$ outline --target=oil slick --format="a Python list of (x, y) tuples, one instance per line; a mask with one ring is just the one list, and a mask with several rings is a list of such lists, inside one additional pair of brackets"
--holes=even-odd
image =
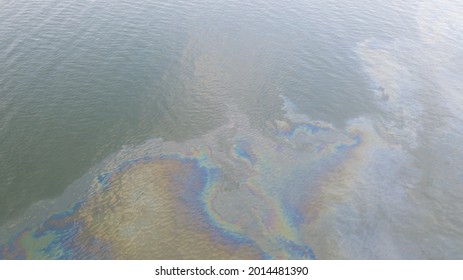
[[(298, 232), (304, 213), (307, 200), (314, 185), (307, 180), (312, 176), (319, 176), (340, 163), (347, 154), (333, 146), (353, 146), (357, 144), (348, 134), (333, 143), (325, 133), (333, 133), (308, 124), (297, 124), (288, 132), (275, 126), (273, 133), (281, 137), (269, 139), (251, 130), (246, 123), (231, 123), (204, 138), (213, 140), (211, 144), (201, 139), (182, 144), (161, 143), (163, 153), (147, 154), (152, 144), (154, 151), (158, 151), (159, 141), (153, 141), (139, 147), (133, 147), (116, 155), (115, 165), (105, 168), (109, 171), (99, 175), (85, 198), (66, 210), (52, 215), (40, 225), (28, 228), (15, 237), (11, 243), (2, 247), (2, 257), (7, 258), (219, 258), (312, 258), (313, 254)], [(227, 143), (222, 142), (223, 134), (228, 135)], [(290, 167), (299, 164), (297, 170)]]
[[(57, 258), (100, 259), (111, 258), (134, 259), (199, 258), (240, 259), (247, 258), (310, 259), (319, 255), (323, 258), (341, 256), (340, 248), (335, 252), (323, 247), (322, 239), (315, 236), (331, 221), (337, 222), (337, 210), (352, 202), (360, 188), (367, 188), (370, 183), (378, 188), (385, 184), (384, 178), (377, 178), (378, 168), (388, 177), (396, 177), (402, 164), (395, 159), (403, 157), (399, 148), (382, 140), (368, 121), (363, 119), (354, 120), (343, 130), (321, 122), (311, 122), (310, 118), (289, 110), (296, 107), (284, 98), (286, 113), (281, 119), (269, 123), (264, 134), (252, 128), (245, 117), (236, 112), (230, 115), (240, 116), (202, 138), (179, 143), (151, 140), (140, 146), (127, 148), (115, 156), (96, 179), (86, 196), (67, 210), (50, 215), (43, 223), (25, 229), (1, 248), (2, 258)], [(381, 196), (384, 201), (403, 199), (401, 191), (397, 189), (387, 197)], [(337, 235), (332, 233), (323, 238), (328, 241)]]

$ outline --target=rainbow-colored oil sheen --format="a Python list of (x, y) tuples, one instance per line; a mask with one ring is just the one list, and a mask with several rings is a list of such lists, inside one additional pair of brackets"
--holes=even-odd
[(64, 211), (50, 215), (44, 222), (24, 229), (1, 247), (1, 257), (9, 259), (225, 259), (259, 259), (264, 258), (287, 259), (312, 259), (316, 257), (311, 247), (311, 237), (304, 233), (320, 210), (316, 204), (325, 180), (342, 168), (343, 164), (355, 155), (362, 141), (362, 135), (355, 130), (343, 132), (322, 124), (295, 122), (288, 119), (275, 121), (267, 126), (267, 133), (275, 136), (269, 137), (252, 129), (245, 122), (235, 126), (235, 132), (225, 141), (220, 137), (228, 127), (221, 128), (207, 137), (208, 141), (193, 141), (179, 145), (168, 143), (161, 144), (166, 152), (142, 153), (134, 150), (147, 151), (151, 144), (133, 148), (132, 156), (121, 161), (117, 160), (96, 178), (85, 197)]

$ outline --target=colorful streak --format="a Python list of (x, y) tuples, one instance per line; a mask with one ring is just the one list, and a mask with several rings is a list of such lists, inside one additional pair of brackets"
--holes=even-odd
[(25, 258), (40, 259), (45, 258), (76, 259), (115, 258), (119, 259), (198, 258), (260, 258), (261, 252), (250, 241), (243, 238), (233, 238), (229, 235), (221, 233), (220, 229), (211, 228), (201, 197), (203, 189), (215, 184), (218, 170), (206, 167), (198, 159), (181, 157), (177, 155), (168, 156), (163, 155), (156, 158), (125, 162), (116, 168), (113, 173), (98, 177), (97, 191), (67, 211), (53, 215), (41, 225), (26, 230), (16, 237), (12, 244), (1, 249), (5, 258)]
[[(26, 228), (1, 247), (2, 258), (53, 259), (202, 259), (206, 258), (231, 259), (255, 258), (302, 259), (316, 258), (301, 230), (306, 222), (307, 212), (312, 212), (311, 204), (317, 196), (321, 182), (341, 165), (360, 144), (360, 136), (355, 133), (344, 132), (310, 122), (293, 124), (291, 120), (276, 121), (271, 131), (276, 137), (267, 137), (249, 128), (244, 121), (225, 143), (221, 136), (226, 128), (222, 128), (208, 136), (209, 142), (193, 141), (179, 145), (163, 142), (163, 153), (156, 152), (160, 142), (147, 143), (142, 147), (128, 149), (120, 154), (121, 161), (111, 160), (105, 171), (98, 175), (85, 197), (68, 209), (49, 216), (43, 223)], [(149, 153), (151, 144), (155, 152)]]

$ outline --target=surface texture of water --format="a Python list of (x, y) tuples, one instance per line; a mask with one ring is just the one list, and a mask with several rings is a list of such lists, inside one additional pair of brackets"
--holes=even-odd
[(463, 146), (463, 83), (458, 75), (463, 72), (463, 5), (455, 1), (354, 1), (71, 1), (19, 1), (0, 2), (0, 258), (362, 258), (463, 258), (463, 196)]

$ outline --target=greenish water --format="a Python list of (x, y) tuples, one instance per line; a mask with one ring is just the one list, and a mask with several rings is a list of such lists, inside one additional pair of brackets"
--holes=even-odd
[[(449, 2), (439, 5), (433, 2), (335, 1), (167, 1), (6, 1), (0, 4), (0, 224), (12, 223), (27, 216), (27, 209), (40, 201), (59, 198), (68, 187), (91, 172), (106, 159), (127, 147), (136, 147), (148, 140), (157, 138), (180, 145), (219, 129), (240, 113), (249, 120), (249, 128), (266, 135), (269, 121), (281, 119), (288, 111), (284, 104), (285, 97), (293, 106), (293, 114), (304, 114), (317, 121), (330, 124), (336, 131), (351, 130), (352, 119), (365, 118), (388, 145), (400, 148), (402, 155), (388, 161), (389, 154), (380, 149), (372, 156), (385, 159), (384, 166), (379, 165), (370, 170), (378, 181), (395, 176), (397, 180), (380, 189), (389, 195), (393, 186), (418, 192), (405, 195), (415, 202), (413, 216), (421, 228), (431, 228), (432, 239), (450, 232), (445, 248), (420, 255), (410, 248), (412, 258), (463, 258), (462, 254), (451, 251), (450, 247), (463, 248), (461, 237), (462, 222), (461, 191), (463, 175), (459, 168), (463, 164), (461, 98), (462, 83), (457, 75), (463, 70), (461, 5)], [(336, 225), (338, 230), (355, 239), (367, 234), (380, 234), (371, 223), (363, 222), (365, 232), (355, 233), (344, 225)], [(410, 158), (409, 175), (396, 175), (390, 167), (402, 163), (402, 158)], [(356, 250), (349, 249), (353, 254), (320, 254), (327, 258), (354, 257)], [(416, 229), (403, 230), (421, 242), (425, 237)], [(395, 217), (379, 206), (368, 213)], [(420, 219), (427, 215), (436, 215), (436, 224)], [(381, 185), (372, 179), (365, 179), (361, 185)], [(386, 205), (387, 201), (372, 199), (374, 205)], [(315, 255), (326, 247), (309, 244), (316, 247)], [(357, 217), (361, 221), (371, 221), (367, 218)], [(325, 229), (310, 234), (322, 234)], [(375, 256), (358, 253), (367, 258)], [(364, 205), (360, 198), (357, 205)]]
[[(365, 81), (352, 70), (359, 67), (350, 59), (352, 46), (365, 35), (383, 33), (387, 36), (404, 36), (401, 25), (393, 26), (383, 12), (395, 13), (386, 7), (379, 9), (383, 19), (353, 6), (337, 7), (329, 4), (285, 6), (276, 2), (244, 3), (179, 1), (168, 4), (161, 1), (43, 1), (39, 2), (19, 1), (3, 1), (0, 14), (1, 105), (0, 200), (0, 222), (13, 217), (35, 201), (59, 195), (71, 183), (86, 173), (88, 169), (125, 144), (132, 144), (154, 137), (177, 140), (199, 135), (220, 123), (220, 111), (201, 100), (189, 100), (189, 90), (213, 91), (218, 89), (192, 89), (188, 83), (192, 78), (190, 69), (181, 69), (179, 61), (185, 48), (220, 48), (225, 58), (233, 61), (236, 74), (243, 75), (241, 83), (234, 86), (233, 96), (251, 113), (262, 119), (268, 118), (267, 106), (275, 110), (271, 95), (286, 93), (302, 101), (305, 109), (327, 119), (341, 120), (346, 116), (355, 116), (359, 110), (369, 110), (363, 100), (369, 99)], [(369, 21), (363, 24), (352, 21), (359, 16)], [(346, 22), (357, 27), (345, 26)]]

